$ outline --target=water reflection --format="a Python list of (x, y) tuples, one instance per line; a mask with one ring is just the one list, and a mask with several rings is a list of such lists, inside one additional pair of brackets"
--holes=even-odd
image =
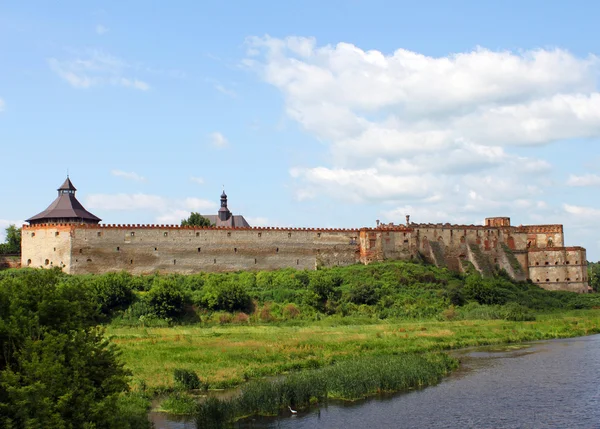
[[(436, 386), (413, 392), (353, 403), (331, 403), (317, 410), (301, 412), (294, 416), (285, 414), (278, 418), (252, 418), (235, 425), (240, 428), (358, 428), (587, 428), (600, 428), (600, 387), (596, 378), (600, 372), (600, 335), (587, 337), (532, 343), (527, 347), (516, 349), (476, 349), (456, 352), (461, 361), (461, 369)], [(195, 424), (164, 420), (157, 423), (156, 428), (183, 429), (195, 429)]]

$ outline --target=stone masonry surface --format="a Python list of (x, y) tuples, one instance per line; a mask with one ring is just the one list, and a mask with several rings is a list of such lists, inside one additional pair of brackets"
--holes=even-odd
[(66, 273), (77, 274), (125, 271), (135, 274), (168, 273), (226, 272), (244, 270), (272, 270), (281, 268), (312, 269), (389, 260), (407, 260), (421, 258), (456, 271), (463, 271), (466, 261), (487, 276), (490, 267), (504, 268), (516, 280), (530, 279), (545, 289), (566, 290), (583, 293), (588, 291), (585, 248), (564, 246), (563, 225), (510, 226), (510, 218), (488, 218), (484, 225), (419, 224), (411, 223), (405, 225), (381, 224), (374, 228), (342, 229), (250, 227), (240, 228), (214, 227), (205, 228), (164, 225), (113, 225), (59, 224), (24, 225), (22, 236), (21, 266), (44, 267), (61, 267)]

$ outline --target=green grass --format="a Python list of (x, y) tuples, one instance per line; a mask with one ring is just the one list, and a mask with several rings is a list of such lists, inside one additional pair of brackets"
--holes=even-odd
[(142, 383), (150, 389), (174, 388), (173, 369), (181, 368), (193, 371), (213, 389), (238, 385), (249, 379), (270, 375), (276, 375), (298, 370), (324, 367), (336, 362), (368, 356), (416, 352), (441, 351), (473, 346), (499, 344), (587, 335), (600, 332), (600, 310), (571, 310), (537, 315), (536, 321), (479, 320), (425, 321), (373, 321), (369, 324), (362, 318), (355, 325), (350, 318), (327, 317), (320, 321), (303, 321), (301, 325), (271, 324), (242, 326), (232, 325), (205, 327), (197, 325), (162, 328), (140, 328), (108, 327), (107, 334), (119, 347), (126, 365), (133, 373), (134, 385)]
[(228, 399), (203, 401), (199, 404), (196, 417), (197, 427), (209, 427), (241, 417), (256, 415), (276, 415), (288, 407), (302, 409), (325, 402), (329, 398), (348, 400), (353, 400), (388, 392), (395, 392), (418, 388), (437, 383), (445, 375), (458, 366), (458, 361), (445, 354), (430, 353), (426, 354), (402, 354), (390, 356), (370, 356), (355, 360), (341, 362), (325, 368), (297, 373), (275, 380), (260, 380), (251, 382), (243, 386), (239, 396)]

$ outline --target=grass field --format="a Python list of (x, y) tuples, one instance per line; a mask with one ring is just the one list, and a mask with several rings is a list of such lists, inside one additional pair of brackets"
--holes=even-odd
[(480, 345), (486, 345), (578, 336), (600, 333), (600, 310), (576, 310), (539, 314), (536, 321), (518, 322), (502, 320), (425, 321), (397, 321), (389, 320), (367, 323), (363, 320), (348, 318), (329, 318), (316, 322), (303, 321), (302, 326), (271, 324), (245, 326), (233, 325), (206, 327), (197, 325), (162, 328), (143, 328), (107, 327), (107, 335), (120, 347), (126, 366), (133, 371), (133, 386), (142, 384), (153, 390), (173, 386), (173, 372), (176, 367), (193, 370), (212, 388), (228, 387), (262, 376), (280, 374), (295, 370), (324, 367), (333, 363), (361, 356), (390, 355), (400, 353), (448, 350)]

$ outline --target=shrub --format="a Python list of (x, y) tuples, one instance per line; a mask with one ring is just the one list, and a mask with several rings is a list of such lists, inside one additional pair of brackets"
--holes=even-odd
[(219, 314), (219, 322), (221, 325), (230, 323), (232, 319), (231, 315), (227, 313), (223, 313)]
[(146, 300), (152, 311), (157, 316), (163, 318), (179, 318), (184, 312), (184, 305), (186, 304), (187, 298), (182, 286), (171, 278), (159, 278), (146, 296)]
[(247, 324), (249, 321), (249, 317), (246, 313), (240, 312), (241, 313), (237, 313), (233, 320), (234, 323), (243, 324)]
[(218, 310), (232, 312), (238, 311), (249, 312), (252, 310), (252, 300), (245, 287), (241, 284), (237, 282), (232, 278), (228, 278), (222, 281), (217, 281), (213, 280), (204, 286), (204, 294), (201, 300), (203, 305), (212, 310)]
[(309, 305), (322, 312), (325, 312), (335, 307), (335, 304), (339, 298), (341, 293), (339, 286), (343, 283), (343, 279), (338, 275), (330, 271), (324, 271), (320, 270), (313, 273), (310, 278), (309, 283), (304, 295), (304, 302)]
[(505, 315), (504, 318), (510, 321), (532, 321), (536, 320), (536, 316), (526, 307), (517, 303), (509, 303), (502, 307)]
[(271, 309), (270, 305), (267, 303), (262, 306), (259, 312), (259, 319), (266, 322), (272, 321), (275, 319), (274, 318), (271, 313)]
[(119, 273), (111, 273), (100, 276), (94, 277), (91, 286), (93, 293), (99, 305), (100, 312), (106, 315), (110, 314), (117, 310), (121, 310), (126, 308), (134, 301), (135, 297), (131, 287), (132, 281), (132, 276), (124, 272)]
[(194, 371), (186, 369), (180, 368), (176, 368), (174, 371), (174, 379), (176, 384), (183, 387), (188, 390), (199, 389), (203, 386), (198, 376)]
[(290, 303), (285, 306), (283, 310), (283, 314), (286, 319), (293, 319), (297, 318), (300, 314), (300, 311), (296, 305), (292, 303)]
[(363, 282), (352, 287), (349, 292), (349, 301), (355, 304), (359, 305), (364, 304), (368, 305), (372, 305), (376, 304), (379, 299), (378, 292), (378, 288), (372, 283), (364, 284)]

